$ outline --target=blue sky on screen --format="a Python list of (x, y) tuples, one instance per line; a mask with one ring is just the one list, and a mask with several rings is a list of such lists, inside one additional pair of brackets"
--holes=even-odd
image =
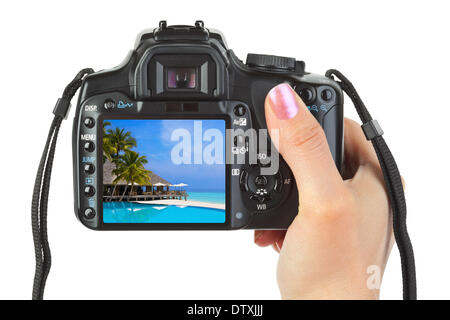
[[(225, 139), (225, 120), (152, 120), (146, 119), (144, 120), (108, 120), (112, 125), (107, 129), (121, 128), (131, 132), (132, 136), (137, 140), (137, 148), (132, 149), (141, 155), (145, 155), (148, 160), (146, 168), (173, 184), (184, 183), (188, 184), (187, 191), (194, 191), (225, 192), (225, 186), (225, 143), (223, 143), (223, 155), (222, 164), (202, 164), (185, 164), (175, 165), (171, 159), (171, 154), (172, 148), (180, 141), (171, 141), (171, 137), (173, 130), (181, 128), (186, 129), (190, 132), (192, 139), (192, 155), (194, 152), (193, 137), (194, 125), (194, 121), (201, 121), (203, 133), (210, 128), (218, 129)], [(207, 145), (212, 143), (209, 141), (203, 141), (202, 146), (203, 151)], [(193, 155), (190, 162), (194, 162)]]

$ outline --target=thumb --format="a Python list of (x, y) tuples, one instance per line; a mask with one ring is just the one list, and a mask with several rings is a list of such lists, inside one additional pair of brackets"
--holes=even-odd
[(275, 86), (268, 94), (265, 101), (265, 111), (267, 126), (271, 136), (276, 137), (274, 129), (278, 131), (279, 141), (272, 141), (291, 169), (295, 177), (300, 195), (300, 200), (305, 199), (309, 202), (315, 199), (319, 201), (326, 199), (330, 200), (336, 198), (344, 187), (343, 181), (336, 167), (329, 149), (325, 134), (318, 122), (312, 115), (296, 92), (288, 84), (284, 83)]

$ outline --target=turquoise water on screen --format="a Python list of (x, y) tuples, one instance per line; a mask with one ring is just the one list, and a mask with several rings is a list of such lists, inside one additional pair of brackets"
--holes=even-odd
[(103, 202), (103, 222), (106, 223), (225, 223), (225, 210), (190, 206), (163, 205), (153, 204), (146, 204), (130, 202)]
[(195, 201), (205, 202), (219, 204), (225, 204), (225, 192), (195, 192), (187, 191), (188, 195), (188, 200)]

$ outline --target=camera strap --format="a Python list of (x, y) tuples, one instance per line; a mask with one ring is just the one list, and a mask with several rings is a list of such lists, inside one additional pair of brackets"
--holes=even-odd
[(32, 296), (32, 300), (42, 300), (44, 293), (45, 283), (51, 267), (51, 254), (48, 241), (47, 226), (47, 210), (50, 182), (53, 162), (58, 133), (62, 120), (66, 119), (70, 108), (70, 102), (82, 83), (84, 76), (94, 72), (92, 69), (82, 69), (65, 89), (62, 96), (58, 101), (53, 111), (55, 115), (49, 130), (48, 136), (40, 162), (37, 173), (33, 193), (31, 211), (32, 229), (35, 252), (36, 265)]
[(343, 91), (349, 96), (352, 101), (363, 124), (362, 128), (367, 140), (371, 141), (376, 152), (383, 174), (385, 184), (393, 214), (393, 225), (394, 235), (400, 255), (401, 261), (403, 284), (403, 300), (417, 300), (416, 277), (413, 248), (407, 231), (406, 218), (407, 213), (405, 196), (400, 173), (394, 158), (383, 137), (383, 131), (377, 121), (372, 118), (365, 105), (351, 82), (339, 71), (332, 69), (326, 72), (326, 76), (333, 79), (333, 76), (340, 80), (338, 82)]
[[(383, 174), (393, 214), (393, 226), (394, 234), (401, 257), (403, 284), (403, 299), (408, 300), (416, 300), (416, 280), (413, 248), (406, 228), (406, 203), (400, 174), (394, 158), (382, 136), (383, 132), (377, 121), (372, 118), (351, 82), (337, 70), (330, 70), (325, 73), (328, 78), (338, 77), (338, 82), (342, 89), (351, 99), (363, 123), (362, 127), (367, 139), (373, 143)], [(65, 89), (62, 96), (57, 102), (53, 112), (55, 116), (50, 127), (47, 139), (37, 172), (33, 194), (31, 211), (32, 227), (36, 264), (32, 296), (32, 300), (42, 300), (46, 282), (51, 266), (51, 254), (48, 240), (47, 225), (47, 212), (50, 182), (51, 174), (57, 139), (61, 123), (67, 116), (70, 109), (70, 102), (77, 91), (80, 87), (85, 76), (94, 73), (93, 69), (88, 68), (80, 71)]]

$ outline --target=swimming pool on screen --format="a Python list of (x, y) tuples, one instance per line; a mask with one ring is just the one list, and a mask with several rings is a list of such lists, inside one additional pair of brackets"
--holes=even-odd
[(150, 204), (131, 202), (105, 202), (103, 205), (103, 219), (104, 223), (225, 223), (225, 210), (221, 209), (194, 206)]

